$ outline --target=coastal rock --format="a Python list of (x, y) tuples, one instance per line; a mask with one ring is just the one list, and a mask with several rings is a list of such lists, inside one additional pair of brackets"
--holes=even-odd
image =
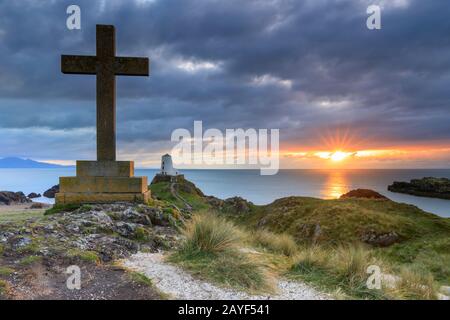
[[(159, 208), (129, 203), (114, 203), (116, 204), (84, 205), (74, 211), (65, 211), (48, 214), (45, 220), (37, 220), (31, 219), (16, 225), (11, 225), (8, 230), (0, 230), (0, 242), (4, 251), (9, 257), (17, 256), (17, 259), (21, 259), (23, 254), (17, 250), (35, 250), (37, 255), (55, 255), (68, 258), (78, 255), (77, 250), (89, 251), (98, 255), (99, 259), (104, 262), (122, 258), (134, 253), (142, 247), (148, 249), (153, 252), (174, 247), (179, 243), (178, 231), (174, 226), (177, 222), (175, 217), (167, 218), (168, 214), (164, 212)], [(149, 222), (152, 213), (161, 213), (162, 225), (156, 226)]]
[(36, 193), (32, 192), (33, 193), (28, 194), (28, 196), (26, 196), (30, 199), (33, 199), (41, 197), (41, 194)]
[(234, 198), (230, 198), (226, 199), (224, 205), (227, 210), (231, 210), (236, 212), (238, 214), (245, 214), (249, 212), (250, 210), (251, 205), (253, 205), (252, 203), (240, 197), (232, 197)]
[(250, 212), (253, 205), (253, 203), (244, 199), (240, 197), (234, 197), (223, 200), (219, 199), (215, 197), (210, 196), (205, 198), (207, 203), (217, 210), (227, 213), (237, 214), (238, 215), (242, 214), (246, 214)]
[(120, 222), (115, 224), (115, 231), (122, 236), (126, 238), (132, 238), (138, 226), (137, 224), (125, 222)]
[(181, 182), (179, 182), (175, 184), (175, 188), (177, 192), (187, 194), (196, 195), (200, 197), (204, 197), (205, 196), (203, 192), (193, 183), (185, 179), (182, 179)]
[(10, 243), (11, 247), (17, 250), (25, 247), (31, 244), (32, 242), (31, 238), (26, 236), (17, 236), (10, 239)]
[(59, 185), (56, 185), (47, 190), (43, 193), (44, 197), (51, 198), (55, 198), (55, 194), (59, 192)]
[(299, 228), (299, 232), (298, 237), (301, 239), (309, 240), (312, 244), (316, 244), (316, 243), (320, 242), (321, 239), (323, 234), (320, 224), (302, 224)]
[(140, 209), (141, 213), (140, 213), (134, 208), (129, 208), (125, 210), (124, 210), (121, 215), (121, 219), (126, 221), (129, 222), (140, 224), (147, 226), (151, 226), (152, 224), (151, 220), (147, 214), (151, 212), (147, 212), (144, 208)]
[(23, 192), (22, 192), (1, 191), (0, 192), (0, 204), (6, 205), (10, 205), (28, 203), (32, 201), (28, 199)]
[(375, 191), (368, 189), (357, 189), (349, 192), (345, 194), (340, 197), (342, 199), (357, 198), (376, 199), (385, 200), (389, 200), (388, 198)]
[(361, 237), (361, 241), (374, 246), (385, 247), (389, 246), (397, 242), (399, 242), (400, 238), (398, 234), (395, 232), (381, 233), (377, 233), (373, 231), (371, 231), (364, 233)]
[(437, 198), (446, 199), (450, 199), (450, 179), (444, 178), (440, 178), (426, 177), (422, 179), (413, 179), (409, 182), (399, 182), (395, 181), (392, 185), (388, 186), (388, 190), (392, 192), (403, 193), (417, 196)]

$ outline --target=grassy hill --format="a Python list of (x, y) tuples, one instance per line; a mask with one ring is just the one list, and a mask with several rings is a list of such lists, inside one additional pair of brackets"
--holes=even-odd
[[(268, 205), (260, 206), (254, 205), (242, 199), (238, 201), (224, 200), (206, 196), (190, 182), (184, 180), (171, 186), (196, 210), (210, 210), (218, 212), (232, 220), (237, 224), (249, 230), (266, 230), (276, 234), (286, 234), (293, 237), (300, 247), (314, 246), (329, 249), (344, 245), (362, 245), (368, 248), (372, 253), (393, 265), (398, 271), (404, 266), (411, 267), (421, 272), (431, 273), (436, 280), (444, 284), (450, 285), (450, 219), (442, 218), (413, 206), (388, 200), (351, 198), (347, 199), (326, 200), (304, 197), (291, 197), (279, 199)], [(153, 196), (173, 202), (182, 207), (183, 203), (170, 193), (170, 183), (158, 183), (151, 186)]]
[[(351, 199), (326, 200), (298, 197), (291, 197), (277, 200), (266, 206), (255, 207), (250, 214), (237, 218), (238, 222), (251, 228), (263, 228), (278, 233), (286, 233), (294, 237), (297, 242), (303, 244), (314, 244), (329, 247), (361, 243), (369, 245), (377, 255), (398, 266), (406, 265), (413, 266), (418, 269), (431, 272), (436, 279), (445, 283), (450, 284), (450, 219), (442, 218), (424, 211), (414, 206), (395, 202), (388, 200)], [(384, 246), (378, 245), (376, 241), (369, 241), (385, 235), (394, 235), (391, 244)]]

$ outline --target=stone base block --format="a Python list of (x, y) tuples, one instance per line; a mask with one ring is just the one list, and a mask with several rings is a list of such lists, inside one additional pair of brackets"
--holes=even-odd
[(134, 161), (76, 161), (76, 172), (78, 177), (134, 177)]
[(60, 177), (60, 192), (63, 193), (143, 193), (148, 191), (148, 186), (147, 177), (92, 177), (82, 176), (80, 177)]
[(62, 192), (56, 194), (56, 204), (60, 205), (69, 204), (85, 204), (123, 202), (128, 202), (147, 203), (150, 198), (150, 191), (142, 193), (79, 193), (75, 193), (71, 192), (67, 193), (60, 193)]

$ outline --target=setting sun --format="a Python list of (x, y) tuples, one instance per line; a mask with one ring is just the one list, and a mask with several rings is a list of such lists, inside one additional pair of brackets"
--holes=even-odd
[(337, 151), (332, 154), (331, 153), (330, 159), (333, 161), (337, 162), (341, 161), (345, 159), (349, 156), (349, 153), (341, 152), (342, 151)]
[(351, 152), (335, 151), (333, 152), (316, 152), (315, 155), (316, 156), (320, 158), (330, 160), (334, 162), (339, 162), (344, 160), (356, 153)]

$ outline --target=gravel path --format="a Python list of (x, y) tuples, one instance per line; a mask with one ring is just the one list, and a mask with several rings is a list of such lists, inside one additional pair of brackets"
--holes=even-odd
[(170, 295), (170, 297), (176, 299), (199, 300), (265, 300), (269, 299), (282, 300), (319, 300), (330, 299), (330, 297), (324, 294), (318, 292), (314, 289), (302, 283), (284, 280), (279, 280), (278, 285), (278, 293), (274, 295), (252, 295), (236, 290), (222, 288), (201, 280), (196, 279), (184, 271), (177, 267), (164, 262), (162, 253), (149, 254), (151, 253), (138, 253), (123, 261), (124, 266), (133, 270), (143, 273), (148, 277), (152, 279), (156, 287), (162, 292)]

